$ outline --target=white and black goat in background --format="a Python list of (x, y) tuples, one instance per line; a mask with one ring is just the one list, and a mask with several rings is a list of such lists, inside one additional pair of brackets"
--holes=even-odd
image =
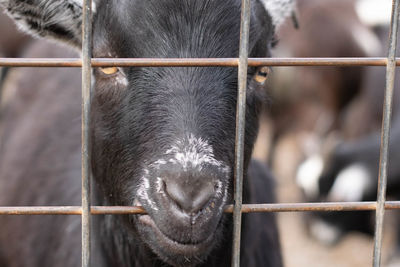
[[(237, 84), (237, 68), (208, 67), (200, 68), (93, 68), (93, 93), (90, 130), (91, 135), (90, 154), (93, 177), (93, 205), (142, 205), (148, 215), (93, 216), (94, 239), (92, 245), (94, 266), (230, 266), (232, 239), (232, 216), (223, 213), (223, 206), (232, 202)], [(80, 88), (77, 70), (65, 70), (57, 76), (53, 70), (43, 69), (35, 74), (20, 74), (20, 83), (27, 88), (16, 88), (17, 93), (35, 92), (35, 96), (17, 99), (18, 109), (9, 101), (0, 125), (3, 130), (0, 155), (0, 205), (80, 205)], [(178, 58), (237, 57), (239, 49), (240, 14), (241, 9), (240, 0), (93, 0), (93, 57), (150, 58)], [(80, 266), (80, 217), (17, 217), (0, 217), (0, 266)], [(57, 40), (77, 48), (81, 46), (82, 3), (78, 0), (0, 0), (0, 4), (22, 29), (34, 35)], [(273, 183), (265, 167), (249, 159), (258, 129), (258, 115), (262, 101), (262, 93), (265, 73), (249, 67), (246, 120), (244, 201), (250, 203), (273, 202)], [(282, 266), (279, 239), (273, 214), (253, 214), (243, 217), (242, 256), (242, 266)], [(252, 0), (249, 57), (268, 57), (276, 27), (291, 13), (294, 5), (293, 0)], [(48, 56), (46, 49), (42, 54), (32, 56)]]
[[(337, 140), (330, 144), (324, 144), (321, 153), (313, 155), (300, 165), (297, 175), (297, 181), (309, 201), (343, 201), (347, 202), (360, 201), (377, 201), (377, 187), (379, 171), (380, 131), (382, 116), (386, 71), (385, 67), (369, 67), (365, 71), (364, 78), (362, 82), (362, 93), (354, 100), (355, 108), (342, 115), (350, 122), (354, 124), (353, 128), (361, 135), (353, 140), (341, 141)], [(323, 243), (331, 245), (339, 241), (343, 236), (351, 231), (358, 231), (372, 236), (374, 232), (375, 211), (355, 211), (353, 212), (342, 212), (316, 213), (307, 218), (310, 234)], [(395, 81), (393, 117), (389, 147), (389, 155), (387, 189), (388, 199), (398, 200), (400, 196), (400, 167), (398, 163), (400, 159), (400, 73), (397, 69)], [(382, 42), (382, 55), (387, 52), (387, 38), (389, 34), (389, 28), (383, 25), (374, 27), (377, 36)], [(392, 256), (397, 258), (400, 254), (400, 232), (397, 232), (396, 247)], [(343, 129), (351, 132), (353, 129)]]

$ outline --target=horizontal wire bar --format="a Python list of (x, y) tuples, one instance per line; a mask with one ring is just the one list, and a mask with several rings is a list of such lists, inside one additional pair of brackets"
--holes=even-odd
[[(218, 66), (223, 67), (238, 67), (239, 58), (92, 58), (91, 63), (93, 67), (145, 67), (214, 67)], [(248, 65), (252, 67), (267, 66), (386, 66), (387, 62), (387, 58), (370, 58), (366, 57), (364, 58), (248, 58)], [(0, 66), (11, 67), (82, 67), (82, 62), (80, 58), (0, 58)], [(400, 67), (400, 58), (396, 58), (396, 65)]]
[[(317, 203), (287, 203), (265, 204), (243, 204), (241, 211), (244, 213), (267, 212), (296, 212), (319, 211), (355, 211), (376, 210), (377, 202), (321, 202)], [(5, 207), (0, 207), (0, 215), (82, 215), (82, 210), (81, 206), (27, 206)], [(125, 214), (144, 214), (147, 212), (140, 206), (91, 206), (91, 215), (112, 214), (116, 214), (120, 215)], [(385, 204), (385, 210), (395, 210), (400, 209), (400, 201), (387, 201)], [(233, 205), (226, 205), (224, 211), (227, 213), (233, 213)]]

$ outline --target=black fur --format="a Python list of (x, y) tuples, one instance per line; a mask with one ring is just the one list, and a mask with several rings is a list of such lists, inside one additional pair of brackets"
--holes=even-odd
[[(231, 250), (231, 216), (222, 213), (223, 205), (232, 202), (237, 84), (237, 68), (207, 67), (202, 68), (120, 68), (115, 74), (104, 74), (101, 69), (94, 69), (95, 80), (90, 125), (90, 153), (94, 184), (93, 204), (98, 205), (133, 205), (139, 200), (149, 215), (93, 216), (94, 230), (93, 254), (95, 266), (225, 266), (230, 266)], [(96, 12), (93, 19), (93, 57), (237, 57), (239, 45), (240, 11), (240, 0), (219, 1), (215, 0), (198, 1), (163, 0), (132, 1), (128, 0), (110, 1), (96, 1)], [(246, 215), (243, 224), (243, 266), (281, 266), (278, 237), (272, 214)], [(186, 213), (168, 198), (166, 180), (167, 175), (179, 178), (177, 182), (194, 186), (207, 182), (214, 184), (213, 194), (203, 208), (195, 213)], [(267, 57), (274, 30), (270, 17), (259, 1), (253, 1), (250, 31), (250, 57)], [(250, 67), (246, 119), (245, 160), (246, 173), (250, 160), (250, 156), (258, 128), (258, 116), (261, 105), (260, 85), (250, 77), (257, 71)], [(156, 162), (164, 158), (172, 160), (173, 154), (165, 152), (178, 143), (183, 150), (190, 146), (192, 135), (201, 143), (196, 145), (196, 154), (205, 151), (212, 156), (213, 164), (207, 163), (198, 168), (191, 161), (188, 168), (168, 163), (163, 167), (156, 166)], [(262, 166), (252, 165), (246, 185), (245, 200), (267, 202), (273, 201), (271, 179)], [(71, 40), (75, 45), (79, 42), (72, 28), (66, 28), (64, 24), (55, 23), (43, 28), (34, 15), (31, 25), (37, 30), (52, 31), (51, 35)], [(77, 15), (67, 6), (62, 14)], [(157, 188), (157, 179), (163, 179), (163, 187)], [(31, 128), (47, 129), (46, 125), (40, 124)], [(264, 225), (256, 229), (250, 229), (262, 221)], [(72, 247), (74, 256), (79, 247)], [(69, 261), (63, 266), (74, 266)], [(37, 164), (43, 164), (44, 156)], [(149, 185), (143, 185), (145, 177)], [(68, 140), (79, 140), (77, 136)], [(41, 140), (48, 140), (44, 134)], [(79, 155), (78, 149), (72, 154)], [(47, 172), (42, 177), (49, 177)]]
[[(98, 185), (98, 194), (105, 197), (99, 199), (100, 204), (132, 205), (137, 196), (137, 189), (146, 168), (164, 156), (165, 151), (178, 140), (184, 139), (191, 134), (205, 138), (213, 148), (216, 159), (233, 168), (234, 160), (234, 141), (237, 77), (237, 70), (233, 68), (123, 68), (123, 73), (129, 85), (113, 88), (114, 79), (107, 77), (96, 71), (96, 89), (92, 110), (92, 151), (91, 149), (93, 173)], [(170, 1), (126, 1), (107, 3), (107, 9), (99, 9), (94, 20), (94, 57), (106, 57), (110, 54), (119, 57), (235, 57), (238, 53), (240, 19), (240, 6), (238, 1), (187, 1), (178, 3)], [(215, 231), (213, 240), (205, 247), (203, 253), (182, 256), (166, 251), (166, 245), (160, 246), (156, 236), (139, 222), (136, 216), (126, 217), (125, 223), (126, 231), (137, 231), (142, 238), (163, 260), (176, 265), (191, 265), (204, 261), (211, 248), (218, 244), (225, 224), (217, 212), (214, 219), (203, 218), (210, 222), (198, 229), (196, 225), (187, 229), (170, 217), (169, 211), (162, 208), (158, 211), (139, 198), (162, 232), (174, 237), (180, 242), (184, 243), (202, 239)], [(267, 56), (268, 43), (264, 40), (271, 40), (274, 31), (266, 13), (253, 16), (251, 28), (251, 56)], [(246, 118), (247, 122), (245, 153), (247, 166), (257, 130), (257, 120), (260, 104), (260, 100), (255, 93), (249, 93)], [(223, 178), (224, 187), (230, 188), (227, 192), (231, 195), (232, 171), (227, 179)], [(162, 205), (155, 190), (148, 194), (158, 205)], [(156, 188), (156, 175), (151, 175), (150, 186)], [(129, 262), (130, 255), (126, 255), (124, 262)], [(112, 102), (107, 100), (112, 94)], [(217, 199), (218, 206), (223, 204)], [(106, 3), (100, 1), (99, 6)]]
[(37, 36), (53, 38), (59, 40), (69, 43), (77, 47), (81, 46), (81, 24), (82, 6), (74, 0), (33, 0), (29, 1), (15, 0), (0, 0), (0, 7), (3, 7), (12, 18), (14, 18), (21, 29)]
[[(20, 205), (80, 205), (80, 166), (80, 103), (80, 71), (76, 69), (15, 69), (16, 81), (6, 91), (15, 91), (16, 95), (1, 109), (3, 116), (1, 123), (2, 129), (0, 155), (0, 204), (5, 206)], [(79, 266), (81, 249), (80, 240), (80, 216), (0, 216), (0, 266), (15, 267), (57, 266), (66, 267)], [(94, 221), (92, 245), (93, 266), (166, 266), (140, 239), (134, 238), (121, 222), (124, 220), (123, 216), (107, 215), (97, 215), (92, 217)], [(282, 266), (278, 233), (273, 214), (244, 214), (242, 225), (242, 266)], [(267, 169), (257, 162), (252, 162), (244, 186), (244, 203), (267, 203), (274, 202), (274, 183)], [(225, 228), (220, 242), (201, 266), (230, 266), (232, 234), (231, 215), (226, 215)], [(65, 50), (42, 42), (36, 42), (25, 56), (56, 57), (74, 57), (74, 54), (65, 54)]]

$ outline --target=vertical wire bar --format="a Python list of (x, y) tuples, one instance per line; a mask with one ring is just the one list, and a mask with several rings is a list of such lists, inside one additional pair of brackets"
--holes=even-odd
[(378, 191), (376, 215), (375, 236), (374, 244), (373, 267), (380, 267), (381, 257), (381, 253), (383, 234), (383, 226), (384, 218), (387, 182), (388, 151), (389, 147), (390, 128), (392, 111), (393, 97), (393, 93), (395, 78), (396, 63), (395, 61), (397, 42), (398, 23), (399, 15), (399, 4), (400, 0), (393, 0), (390, 32), (389, 39), (389, 47), (387, 63), (386, 78), (386, 85), (384, 105), (384, 111), (382, 124), (381, 143), (379, 169)]
[(90, 163), (88, 155), (89, 127), (89, 117), (91, 101), (91, 4), (91, 0), (83, 0), (82, 27), (82, 102), (82, 267), (89, 267), (91, 262), (90, 251), (90, 204)]
[(241, 234), (242, 204), (243, 179), (244, 165), (244, 153), (245, 131), (246, 94), (247, 82), (248, 56), (250, 20), (250, 0), (242, 0), (241, 9), (240, 43), (238, 74), (238, 91), (236, 115), (236, 133), (235, 148), (234, 193), (234, 200), (233, 223), (234, 221), (233, 234), (232, 265), (234, 267), (240, 267), (240, 246)]

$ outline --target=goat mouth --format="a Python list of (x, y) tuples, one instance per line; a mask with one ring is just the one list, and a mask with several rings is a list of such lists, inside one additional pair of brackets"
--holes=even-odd
[(178, 256), (186, 256), (184, 257), (198, 255), (202, 253), (207, 252), (210, 248), (214, 238), (214, 234), (211, 234), (205, 239), (199, 242), (187, 243), (182, 243), (171, 238), (162, 232), (157, 226), (153, 219), (148, 215), (140, 215), (139, 220), (142, 224), (150, 228), (153, 234), (154, 241), (156, 241), (159, 247), (163, 248), (164, 252), (168, 251), (168, 254)]

